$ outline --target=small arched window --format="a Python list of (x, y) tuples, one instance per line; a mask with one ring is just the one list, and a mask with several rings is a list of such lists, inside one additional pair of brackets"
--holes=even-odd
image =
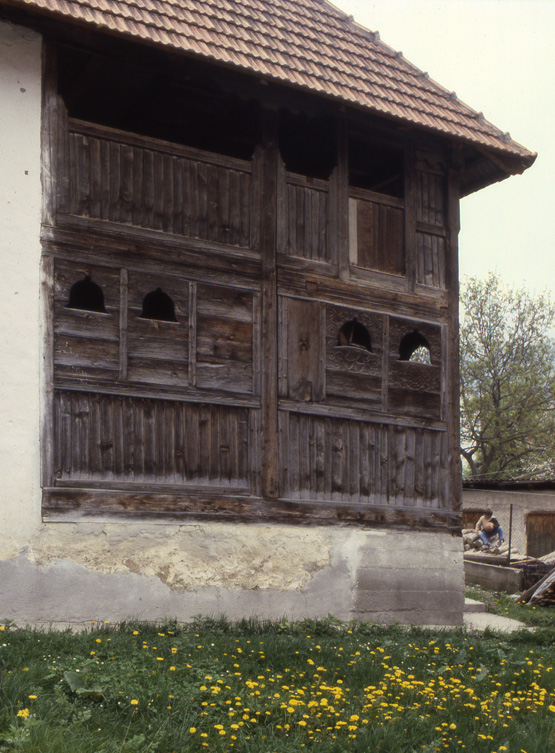
[(177, 322), (174, 303), (170, 296), (164, 292), (161, 288), (158, 288), (145, 295), (142, 305), (142, 311), (139, 318), (163, 321), (172, 322)]
[(355, 318), (343, 324), (338, 333), (338, 346), (348, 346), (357, 348), (372, 352), (371, 339), (368, 329)]
[(428, 341), (417, 329), (404, 335), (401, 340), (399, 350), (399, 359), (403, 361), (407, 361), (427, 364), (431, 364), (431, 359), (430, 346)]
[(89, 311), (99, 313), (106, 313), (104, 298), (104, 294), (101, 287), (96, 283), (92, 281), (90, 275), (86, 275), (84, 279), (78, 281), (72, 285), (69, 295), (69, 301), (65, 308)]

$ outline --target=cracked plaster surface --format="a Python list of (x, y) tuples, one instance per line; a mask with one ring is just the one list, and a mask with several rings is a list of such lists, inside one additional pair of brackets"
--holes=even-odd
[(283, 526), (253, 527), (224, 524), (169, 526), (119, 525), (65, 524), (61, 526), (42, 525), (24, 552), (29, 561), (39, 566), (45, 566), (57, 560), (69, 559), (91, 571), (105, 574), (130, 572), (141, 575), (158, 578), (172, 589), (194, 590), (200, 588), (213, 587), (251, 590), (255, 589), (300, 590), (312, 579), (314, 573), (330, 566), (332, 541), (329, 534), (319, 529), (293, 529)]

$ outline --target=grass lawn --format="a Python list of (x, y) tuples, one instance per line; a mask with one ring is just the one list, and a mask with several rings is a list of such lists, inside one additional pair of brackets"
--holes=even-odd
[[(39, 632), (3, 626), (0, 630), (0, 752), (23, 751), (30, 753), (181, 753), (218, 752), (287, 753), (306, 749), (324, 753), (348, 751), (395, 753), (419, 751), (469, 751), (481, 753), (555, 753), (555, 610), (543, 609), (547, 616), (539, 618), (538, 609), (527, 612), (550, 626), (504, 636), (491, 633), (477, 635), (458, 630), (440, 631), (309, 621), (292, 625), (245, 622), (234, 626), (222, 620), (202, 620), (183, 629), (169, 623), (157, 629), (147, 625), (97, 626), (82, 634)], [(492, 608), (506, 609), (492, 599)]]

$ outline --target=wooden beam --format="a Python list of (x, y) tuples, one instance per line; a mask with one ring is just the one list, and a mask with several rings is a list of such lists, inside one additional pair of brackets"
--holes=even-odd
[(345, 502), (340, 504), (318, 500), (293, 501), (244, 496), (188, 494), (186, 490), (175, 493), (154, 493), (147, 491), (126, 491), (48, 488), (43, 491), (43, 520), (47, 522), (62, 521), (69, 522), (112, 517), (131, 520), (151, 519), (166, 522), (173, 520), (223, 520), (236, 523), (279, 523), (301, 525), (335, 525), (383, 527), (405, 530), (416, 530), (460, 533), (460, 516), (456, 513), (431, 508), (372, 506)]

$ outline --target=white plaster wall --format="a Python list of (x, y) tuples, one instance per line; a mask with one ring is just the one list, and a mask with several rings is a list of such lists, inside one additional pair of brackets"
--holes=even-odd
[(40, 135), (41, 109), (41, 37), (31, 30), (0, 22), (0, 370), (0, 556), (8, 556), (23, 547), (40, 520), (40, 389), (41, 367), (40, 298), (40, 249), (39, 238), (41, 214)]

